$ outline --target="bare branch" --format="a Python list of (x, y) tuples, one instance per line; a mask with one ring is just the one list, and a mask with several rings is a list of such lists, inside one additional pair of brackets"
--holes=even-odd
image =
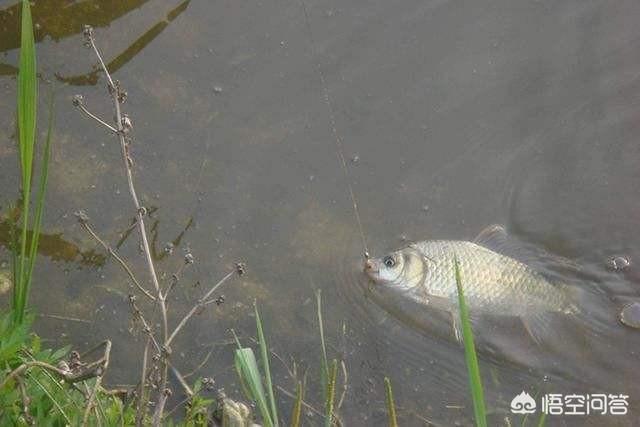
[(73, 105), (82, 111), (85, 115), (99, 123), (101, 125), (105, 127), (110, 131), (117, 134), (118, 130), (91, 112), (87, 109), (84, 103), (84, 98), (80, 95), (75, 95), (73, 99)]
[(4, 388), (8, 382), (16, 378), (24, 372), (30, 368), (36, 366), (51, 371), (68, 380), (70, 375), (70, 371), (62, 369), (44, 362), (33, 360), (35, 361), (26, 362), (21, 365), (15, 369), (5, 377), (4, 381), (0, 385), (0, 389)]
[(73, 384), (79, 382), (102, 375), (108, 366), (109, 358), (109, 354), (111, 347), (111, 342), (107, 340), (100, 344), (100, 346), (105, 346), (105, 351), (103, 356), (97, 360), (89, 363), (85, 363), (81, 362), (79, 354), (75, 351), (71, 352), (69, 364), (63, 361), (57, 366), (37, 360), (28, 361), (22, 364), (8, 374), (0, 385), (0, 388), (4, 388), (11, 380), (16, 380), (24, 373), (32, 367), (38, 367), (57, 374), (69, 384)]
[(147, 401), (146, 396), (146, 386), (148, 354), (149, 348), (151, 341), (151, 335), (149, 335), (146, 342), (143, 355), (142, 371), (138, 394), (137, 400), (136, 415), (136, 427), (141, 427), (143, 422), (146, 411), (146, 405)]
[(120, 265), (127, 274), (137, 288), (147, 297), (153, 301), (157, 299), (139, 283), (132, 270), (124, 260), (115, 250), (96, 234), (89, 222), (88, 216), (82, 211), (77, 211), (75, 215), (81, 225)]
[(145, 225), (143, 217), (146, 215), (147, 210), (140, 204), (134, 184), (133, 179), (133, 175), (126, 137), (129, 128), (124, 126), (131, 122), (127, 117), (122, 115), (120, 105), (126, 98), (126, 94), (121, 88), (118, 82), (114, 82), (95, 43), (95, 39), (93, 35), (93, 29), (89, 26), (85, 26), (84, 33), (87, 41), (97, 57), (104, 73), (108, 80), (108, 91), (112, 98), (115, 111), (115, 120), (117, 128), (117, 133), (121, 148), (121, 152), (128, 183), (129, 191), (135, 207), (137, 215), (137, 224), (141, 237), (143, 249), (152, 281), (156, 292), (160, 298), (156, 298), (160, 305), (163, 319), (163, 330), (165, 339), (168, 333), (167, 316), (167, 312), (165, 302), (162, 296), (158, 279), (150, 249)]
[[(155, 303), (159, 306), (162, 320), (162, 329), (163, 341), (167, 341), (169, 330), (167, 309), (165, 299), (162, 293), (151, 252), (144, 219), (147, 213), (147, 209), (141, 205), (134, 185), (132, 167), (133, 162), (129, 153), (129, 144), (127, 136), (133, 126), (131, 120), (127, 115), (122, 113), (120, 104), (125, 102), (127, 95), (118, 82), (113, 80), (99, 50), (96, 46), (92, 26), (85, 26), (84, 30), (85, 42), (93, 50), (108, 81), (107, 88), (113, 102), (115, 113), (116, 134), (120, 143), (121, 155), (126, 174), (129, 192), (136, 210), (137, 224), (148, 269), (156, 296)], [(161, 375), (159, 390), (161, 400), (163, 399), (167, 378), (167, 364), (162, 362), (160, 367)], [(166, 350), (167, 345), (161, 347)], [(161, 410), (163, 405), (159, 405)], [(161, 419), (161, 415), (156, 418)]]
[(96, 396), (98, 391), (101, 386), (102, 380), (110, 361), (111, 341), (107, 340), (103, 342), (105, 349), (103, 358), (99, 361), (101, 366), (97, 370), (96, 380), (95, 381), (94, 386), (89, 396), (87, 404), (85, 410), (82, 425), (84, 426), (88, 425), (89, 415), (95, 403)]
[(192, 397), (194, 394), (193, 390), (191, 389), (185, 380), (185, 378), (178, 370), (175, 366), (169, 362), (169, 366), (180, 384), (187, 395), (187, 396)]
[[(212, 300), (211, 295), (234, 274), (230, 272), (208, 290), (179, 322), (173, 331), (169, 330), (168, 320), (167, 297), (178, 282), (186, 266), (194, 262), (191, 253), (185, 256), (184, 262), (163, 290), (160, 285), (145, 220), (149, 210), (141, 204), (134, 184), (133, 173), (133, 160), (130, 153), (131, 143), (130, 133), (133, 127), (132, 120), (121, 108), (127, 97), (119, 82), (113, 79), (96, 44), (93, 29), (89, 26), (84, 27), (85, 45), (92, 49), (107, 80), (107, 87), (115, 111), (114, 124), (109, 124), (88, 110), (81, 95), (74, 97), (73, 103), (81, 112), (105, 127), (116, 136), (119, 141), (122, 161), (130, 195), (136, 212), (133, 227), (137, 227), (140, 237), (141, 246), (153, 288), (147, 289), (138, 281), (130, 267), (119, 254), (94, 231), (84, 213), (79, 213), (78, 217), (83, 227), (120, 265), (138, 289), (150, 300), (154, 302), (152, 316), (145, 316), (137, 305), (135, 296), (128, 297), (132, 308), (134, 321), (141, 323), (147, 338), (144, 352), (140, 384), (138, 388), (136, 415), (136, 426), (144, 424), (148, 403), (151, 399), (156, 405), (152, 421), (154, 426), (161, 423), (167, 400), (171, 392), (167, 387), (168, 368), (172, 369), (188, 395), (194, 394), (182, 375), (170, 364), (171, 344), (193, 315), (206, 305), (214, 303), (222, 304), (223, 296)], [(95, 397), (101, 382), (103, 371), (98, 372), (95, 386), (89, 394), (84, 420), (86, 425), (91, 409), (94, 405)], [(158, 308), (160, 312), (162, 333), (152, 330), (151, 324), (155, 325), (155, 315)], [(244, 264), (236, 264), (236, 272), (240, 275), (244, 273)], [(151, 344), (155, 351), (150, 355)], [(106, 368), (108, 356), (104, 362)]]
[(213, 292), (214, 292), (232, 276), (236, 272), (235, 270), (230, 272), (226, 275), (218, 282), (201, 298), (198, 301), (179, 323), (166, 341), (164, 346), (168, 348), (175, 337), (180, 331), (191, 317), (200, 309), (209, 298)]
[(134, 318), (141, 321), (143, 326), (143, 332), (148, 335), (149, 338), (154, 345), (157, 352), (161, 352), (162, 348), (156, 339), (149, 324), (146, 320), (142, 312), (139, 308), (136, 303), (136, 297), (133, 295), (129, 295), (129, 302), (131, 306)]
[(25, 421), (30, 425), (34, 425), (34, 421), (33, 418), (29, 412), (29, 406), (32, 399), (28, 396), (24, 382), (20, 377), (15, 377), (19, 387), (22, 401), (22, 408), (21, 408)]
[(164, 388), (162, 392), (153, 417), (152, 422), (152, 427), (160, 427), (163, 413), (166, 402), (168, 398), (172, 393), (170, 389)]

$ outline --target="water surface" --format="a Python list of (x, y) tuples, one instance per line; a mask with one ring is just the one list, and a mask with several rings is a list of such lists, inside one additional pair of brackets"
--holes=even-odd
[[(80, 92), (94, 112), (111, 117), (102, 77), (82, 41), (81, 24), (91, 23), (111, 69), (129, 93), (126, 108), (134, 121), (136, 182), (145, 205), (153, 209), (149, 223), (161, 270), (169, 277), (189, 250), (197, 261), (174, 294), (174, 320), (238, 260), (247, 262), (248, 274), (224, 287), (225, 302), (197, 316), (176, 344), (177, 363), (187, 372), (213, 351), (199, 374), (212, 376), (236, 397), (229, 327), (246, 339), (254, 335), (251, 301), (258, 299), (273, 349), (287, 364), (293, 358), (317, 372), (319, 353), (313, 291), (321, 288), (330, 353), (345, 359), (350, 381), (341, 414), (348, 425), (385, 425), (382, 376), (391, 376), (403, 425), (424, 425), (424, 418), (440, 425), (472, 423), (462, 349), (450, 340), (409, 327), (385, 312), (360, 290), (354, 265), (362, 249), (324, 95), (328, 91), (347, 160), (351, 179), (371, 252), (376, 255), (402, 245), (403, 239), (472, 239), (486, 224), (501, 223), (525, 242), (581, 263), (603, 303), (596, 315), (613, 318), (605, 339), (554, 347), (545, 357), (511, 361), (490, 353), (481, 357), (493, 424), (521, 422), (506, 412), (511, 398), (522, 391), (629, 393), (629, 417), (551, 417), (548, 425), (633, 425), (640, 422), (640, 392), (635, 368), (640, 342), (638, 332), (615, 323), (615, 309), (639, 296), (638, 181), (639, 175), (640, 7), (636, 2), (571, 1), (565, 2), (373, 1), (253, 2), (90, 1), (78, 3), (48, 0), (34, 6), (41, 80), (55, 83), (56, 123), (44, 241), (32, 301), (42, 315), (65, 315), (83, 322), (41, 317), (36, 329), (53, 343), (83, 348), (109, 336), (115, 351), (109, 383), (132, 383), (143, 338), (130, 334), (127, 278), (74, 221), (73, 212), (83, 208), (103, 237), (116, 244), (128, 228), (133, 214), (115, 140), (72, 108), (71, 97)], [(2, 0), (0, 10), (0, 148), (0, 204), (3, 214), (16, 199), (14, 108), (17, 55), (15, 3)], [(133, 234), (119, 248), (145, 274)], [(607, 271), (607, 258), (621, 254), (632, 260), (623, 272)], [(294, 389), (284, 365), (275, 363), (276, 382), (288, 390)], [(173, 255), (162, 257), (162, 248), (170, 241), (177, 243)], [(292, 402), (280, 395), (284, 407)]]

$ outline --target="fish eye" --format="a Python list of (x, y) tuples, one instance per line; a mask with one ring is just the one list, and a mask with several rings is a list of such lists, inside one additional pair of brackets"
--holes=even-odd
[(396, 263), (394, 258), (391, 256), (386, 256), (383, 260), (383, 262), (385, 266), (390, 268), (394, 267)]

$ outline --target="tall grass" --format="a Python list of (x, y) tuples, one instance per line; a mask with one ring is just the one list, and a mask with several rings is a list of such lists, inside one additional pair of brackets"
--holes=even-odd
[(324, 427), (330, 427), (334, 425), (334, 414), (335, 402), (336, 386), (338, 367), (338, 361), (335, 359), (333, 359), (331, 364), (329, 370), (325, 392), (325, 418)]
[(322, 311), (322, 304), (321, 291), (319, 288), (316, 292), (317, 312), (318, 324), (321, 348), (321, 383), (324, 393), (324, 403), (325, 415), (324, 427), (330, 427), (335, 424), (335, 404), (338, 363), (338, 359), (332, 359), (331, 363), (328, 362), (327, 351), (324, 332), (324, 325)]
[[(35, 196), (35, 212), (33, 216), (29, 213), (31, 209), (32, 181), (34, 168), (37, 100), (38, 96), (35, 47), (30, 5), (29, 1), (23, 0), (21, 16), (21, 44), (18, 81), (17, 119), (19, 154), (19, 163), (21, 171), (21, 198), (20, 233), (13, 245), (13, 272), (14, 286), (12, 303), (14, 323), (23, 323), (25, 316), (25, 312), (34, 269), (39, 239), (47, 183), (51, 133), (53, 117), (51, 103), (48, 130), (42, 157), (42, 167), (39, 184)], [(31, 227), (31, 235), (27, 232)]]
[(247, 397), (256, 403), (265, 427), (278, 427), (279, 423), (276, 405), (272, 387), (272, 382), (269, 364), (268, 347), (266, 342), (262, 325), (257, 307), (254, 303), (254, 309), (256, 317), (256, 324), (262, 364), (264, 371), (264, 385), (263, 378), (253, 351), (251, 348), (242, 347), (236, 337), (238, 348), (235, 353), (235, 367), (244, 390)]
[(468, 372), (470, 389), (473, 401), (474, 411), (476, 426), (483, 427), (487, 426), (485, 401), (483, 389), (475, 347), (468, 310), (465, 300), (458, 260), (454, 257), (455, 275), (458, 297), (459, 308), (466, 364)]
[[(237, 348), (235, 352), (235, 366), (242, 387), (246, 396), (255, 403), (263, 423), (267, 427), (277, 427), (279, 422), (270, 369), (268, 345), (264, 334), (262, 322), (256, 306), (254, 306), (259, 347), (261, 357), (262, 373), (252, 348), (242, 347), (236, 336)], [(317, 315), (319, 327), (321, 357), (320, 376), (322, 384), (322, 400), (324, 405), (323, 424), (326, 427), (334, 426), (339, 421), (336, 412), (336, 394), (339, 366), (339, 361), (335, 358), (328, 362), (327, 351), (324, 333), (321, 298), (321, 294), (319, 290), (316, 295), (317, 299)], [(290, 426), (298, 427), (301, 423), (304, 389), (304, 382), (297, 381), (293, 407), (291, 415)]]

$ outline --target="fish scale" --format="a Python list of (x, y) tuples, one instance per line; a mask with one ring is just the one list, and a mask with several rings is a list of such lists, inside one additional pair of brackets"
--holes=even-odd
[(454, 256), (457, 258), (462, 276), (466, 299), (471, 309), (496, 312), (508, 315), (519, 315), (537, 311), (552, 311), (568, 313), (574, 312), (575, 308), (568, 299), (562, 285), (555, 285), (546, 280), (543, 276), (519, 261), (469, 241), (425, 241), (412, 244), (411, 247), (417, 249), (425, 258), (426, 271), (422, 285), (427, 294), (444, 297), (455, 300), (457, 296), (455, 277)]

